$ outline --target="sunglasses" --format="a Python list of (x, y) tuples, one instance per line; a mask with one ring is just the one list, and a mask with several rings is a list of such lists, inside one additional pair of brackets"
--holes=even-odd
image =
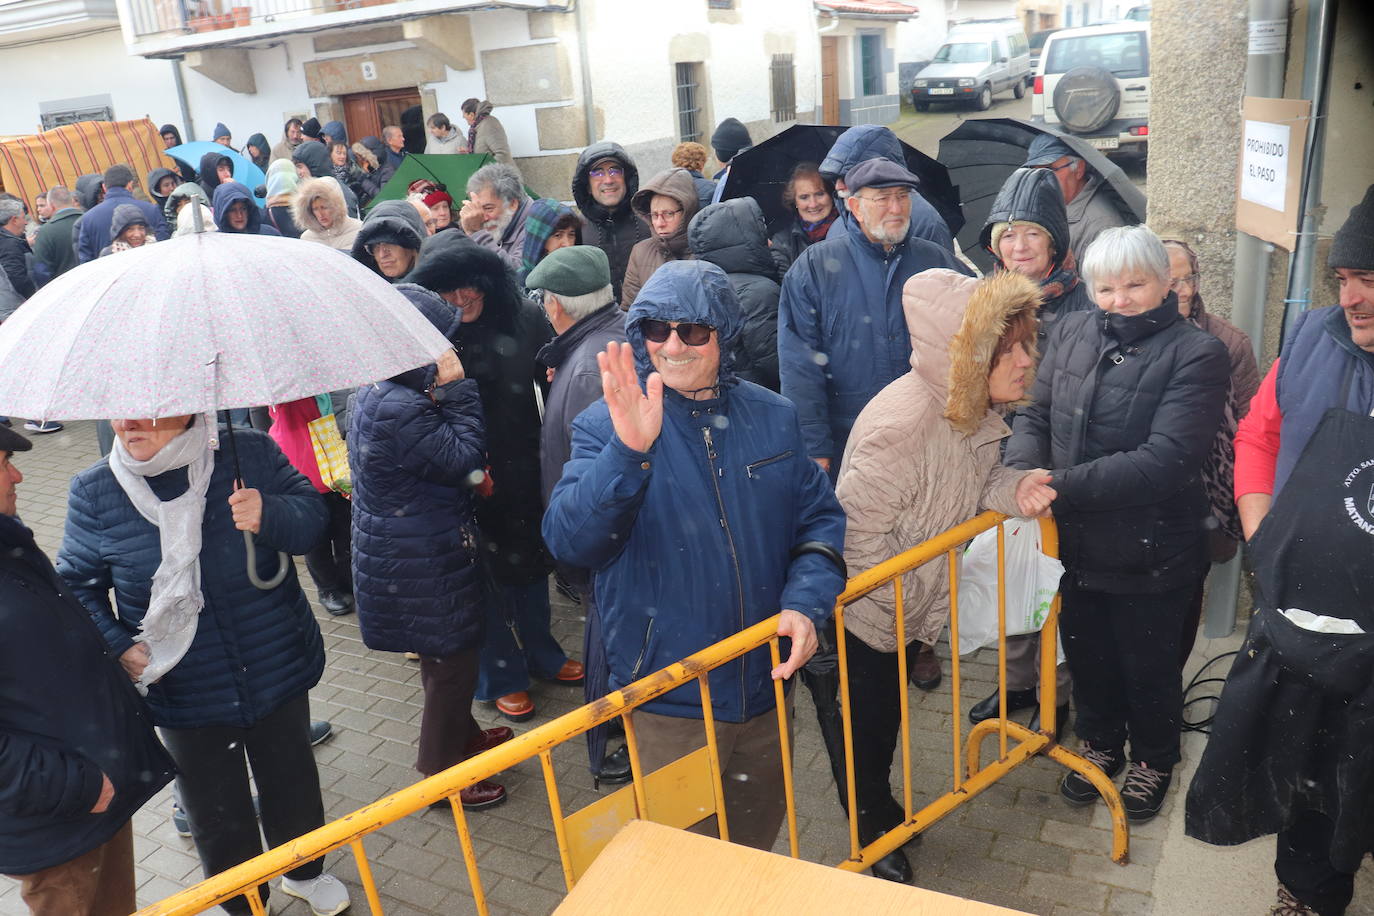
[(646, 340), (656, 343), (665, 343), (672, 332), (676, 331), (681, 343), (690, 346), (701, 346), (708, 343), (712, 334), (716, 329), (710, 325), (694, 323), (680, 323), (674, 326), (665, 321), (653, 319), (645, 319), (640, 322), (641, 332)]
[(604, 168), (595, 168), (589, 171), (589, 177), (596, 179), (603, 179), (608, 177), (615, 178), (621, 178), (625, 171), (621, 168), (613, 166)]

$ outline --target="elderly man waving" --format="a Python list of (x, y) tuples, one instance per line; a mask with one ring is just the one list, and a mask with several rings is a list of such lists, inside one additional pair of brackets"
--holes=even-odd
[[(703, 261), (665, 263), (649, 280), (626, 316), (627, 346), (611, 342), (600, 358), (604, 397), (574, 420), (571, 458), (553, 492), (543, 526), (546, 543), (559, 561), (592, 571), (614, 689), (627, 684), (780, 611), (779, 633), (793, 641), (786, 661), (773, 669), (763, 648), (712, 672), (710, 680), (731, 840), (759, 848), (771, 848), (785, 812), (771, 678), (789, 678), (816, 649), (816, 625), (827, 620), (844, 582), (841, 557), (845, 519), (821, 468), (808, 459), (795, 409), (786, 399), (734, 376), (729, 355), (741, 327), (739, 304), (723, 271)], [(642, 766), (650, 772), (705, 744), (703, 714), (696, 686), (687, 686), (645, 705), (635, 716)]]

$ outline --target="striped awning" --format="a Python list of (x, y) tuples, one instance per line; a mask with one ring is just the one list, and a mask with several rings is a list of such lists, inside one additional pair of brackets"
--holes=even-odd
[(77, 178), (85, 174), (102, 173), (110, 166), (122, 163), (132, 167), (141, 188), (145, 176), (156, 167), (175, 168), (176, 164), (162, 154), (163, 145), (156, 126), (146, 119), (110, 122), (86, 121), (60, 127), (38, 134), (0, 138), (0, 189), (20, 197), (33, 210), (37, 196), (46, 189), (58, 185), (74, 188)]

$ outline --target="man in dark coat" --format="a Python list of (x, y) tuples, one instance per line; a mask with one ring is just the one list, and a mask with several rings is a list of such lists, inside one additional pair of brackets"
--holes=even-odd
[(511, 721), (525, 721), (535, 714), (528, 691), (534, 677), (570, 686), (582, 685), (582, 664), (570, 659), (551, 634), (548, 577), (552, 565), (540, 535), (540, 420), (537, 398), (543, 395), (547, 376), (534, 365), (539, 350), (554, 334), (541, 310), (519, 292), (514, 275), (499, 254), (453, 232), (441, 232), (423, 241), (417, 266), (407, 279), (439, 294), (462, 313), (461, 331), (452, 339), (468, 378), (477, 380), (486, 424), (489, 464), (489, 490), (478, 506), (477, 519), (483, 542), (483, 564), (493, 587), (476, 697), (494, 704)]
[[(835, 183), (837, 195), (843, 199), (852, 189), (847, 188), (845, 178), (852, 169), (864, 161), (880, 157), (905, 167), (906, 161), (902, 143), (890, 129), (877, 125), (859, 125), (846, 131), (838, 137), (819, 167), (821, 174)], [(918, 192), (912, 196), (910, 232), (914, 237), (936, 244), (953, 254), (955, 250), (953, 238), (948, 226), (933, 205), (924, 199)], [(840, 207), (840, 215), (828, 232), (827, 238), (836, 238), (856, 228), (845, 207)]]
[(631, 200), (639, 188), (639, 176), (635, 163), (620, 145), (609, 141), (602, 141), (586, 148), (579, 158), (572, 182), (572, 196), (587, 225), (583, 238), (606, 252), (610, 266), (613, 289), (617, 302), (621, 301), (621, 290), (631, 250), (640, 241), (650, 237), (651, 230), (647, 222), (637, 217), (631, 206)]
[(115, 208), (121, 204), (131, 204), (143, 211), (150, 230), (158, 241), (164, 241), (171, 236), (162, 211), (156, 204), (135, 198), (132, 192), (136, 179), (131, 169), (127, 165), (119, 164), (107, 169), (103, 176), (104, 200), (97, 206), (88, 210), (81, 223), (78, 244), (78, 260), (83, 263), (95, 259), (103, 248), (111, 243), (110, 228)]
[(0, 265), (13, 288), (22, 301), (35, 294), (36, 288), (27, 264), (32, 251), (25, 235), (26, 216), (24, 204), (17, 199), (0, 199)]
[(58, 185), (48, 190), (49, 203), (54, 207), (54, 215), (39, 229), (33, 244), (35, 259), (34, 273), (41, 285), (71, 269), (77, 262), (73, 241), (74, 227), (83, 214), (73, 194), (68, 188)]
[[(779, 615), (777, 633), (792, 639), (789, 658), (774, 668), (763, 648), (710, 672), (710, 687), (731, 841), (771, 850), (785, 812), (773, 680), (790, 678), (817, 649), (816, 627), (828, 619), (845, 580), (837, 560), (844, 541), (844, 515), (822, 471), (808, 459), (795, 407), (779, 395), (734, 377), (731, 354), (741, 324), (738, 304), (724, 272), (713, 264), (694, 260), (667, 262), (650, 278), (626, 316), (627, 345), (610, 343), (603, 358), (603, 398), (574, 420), (572, 457), (550, 499), (543, 530), (558, 561), (591, 570), (604, 628), (613, 689), (622, 687), (743, 629)], [(704, 745), (700, 692), (691, 686), (666, 694), (635, 711), (640, 763), (648, 773)]]
[(725, 271), (740, 303), (743, 315), (743, 327), (734, 356), (736, 371), (740, 377), (774, 391), (779, 391), (777, 343), (777, 319), (780, 290), (778, 269), (769, 247), (766, 222), (759, 204), (751, 197), (741, 197), (710, 206), (692, 218), (688, 230), (689, 247), (695, 257), (715, 264)]
[(24, 477), (12, 463), (14, 454), (32, 447), (22, 435), (0, 426), (0, 673), (0, 872), (20, 878), (23, 901), (39, 916), (69, 916), (132, 911), (136, 906), (131, 816), (172, 778), (173, 763), (157, 739), (142, 700), (81, 603), (68, 590), (17, 515), (16, 486)]
[(275, 227), (263, 222), (261, 210), (246, 186), (236, 181), (224, 181), (215, 189), (212, 208), (219, 231), (227, 233), (255, 234), (277, 236), (282, 235)]

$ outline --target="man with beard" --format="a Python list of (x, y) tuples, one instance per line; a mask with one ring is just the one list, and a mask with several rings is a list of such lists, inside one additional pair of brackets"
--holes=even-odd
[(586, 242), (602, 249), (608, 256), (614, 293), (618, 303), (622, 298), (622, 287), (631, 250), (640, 241), (650, 237), (651, 230), (647, 222), (638, 218), (631, 206), (631, 200), (639, 188), (638, 170), (633, 160), (619, 144), (603, 140), (586, 148), (578, 159), (571, 188), (573, 198), (587, 225), (583, 235)]
[(469, 198), (463, 203), (459, 216), (460, 230), (477, 244), (497, 252), (515, 270), (521, 269), (526, 235), (525, 219), (530, 201), (523, 191), (521, 174), (513, 165), (493, 163), (482, 167), (469, 178), (467, 185)]
[[(846, 207), (857, 230), (813, 244), (802, 253), (785, 275), (779, 305), (778, 349), (782, 394), (796, 404), (809, 456), (835, 479), (850, 431), (861, 410), (880, 390), (910, 369), (911, 345), (901, 301), (902, 288), (912, 275), (933, 268), (945, 268), (968, 274), (968, 269), (942, 247), (909, 234), (912, 202), (919, 178), (887, 158), (873, 158), (858, 164), (846, 174)], [(912, 665), (912, 682), (932, 690), (941, 677), (938, 660), (927, 646)]]

